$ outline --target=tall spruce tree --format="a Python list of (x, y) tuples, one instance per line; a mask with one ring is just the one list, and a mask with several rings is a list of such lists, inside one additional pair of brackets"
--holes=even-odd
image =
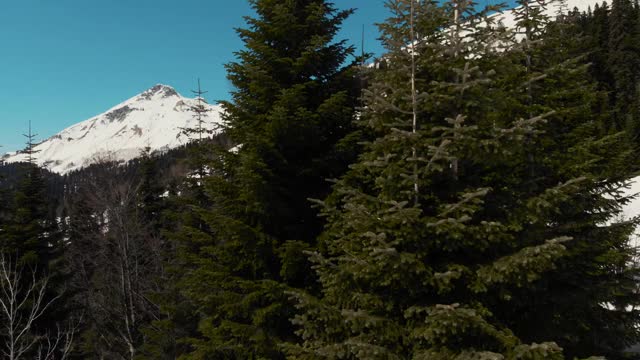
[(613, 0), (612, 2), (609, 25), (609, 42), (608, 67), (612, 77), (614, 113), (616, 122), (619, 128), (627, 130), (633, 138), (637, 139), (640, 134), (640, 115), (638, 111), (638, 98), (640, 94), (638, 87), (640, 83), (640, 46), (638, 42), (640, 29), (640, 9), (630, 0)]
[(612, 78), (609, 72), (607, 61), (609, 50), (609, 6), (606, 1), (601, 4), (596, 4), (592, 13), (585, 14), (584, 18), (581, 22), (581, 26), (583, 33), (587, 36), (588, 42), (588, 48), (591, 53), (589, 59), (592, 63), (590, 72), (598, 82), (600, 89), (610, 91), (613, 87)]
[(23, 151), (26, 157), (26, 162), (20, 164), (20, 182), (13, 194), (10, 219), (6, 225), (0, 249), (5, 253), (16, 257), (18, 261), (24, 265), (37, 267), (40, 274), (46, 273), (53, 256), (52, 251), (57, 248), (55, 241), (56, 225), (49, 215), (45, 181), (42, 175), (42, 171), (35, 162), (36, 151), (34, 138), (38, 135), (33, 134), (31, 130), (31, 123), (29, 123), (29, 132), (24, 135), (26, 139), (26, 146)]
[(231, 358), (254, 359), (262, 358), (275, 359), (283, 358), (279, 343), (295, 338), (289, 319), (293, 316), (293, 307), (284, 291), (290, 287), (313, 287), (313, 275), (302, 251), (312, 248), (322, 225), (308, 199), (325, 197), (330, 190), (326, 179), (341, 176), (353, 157), (358, 135), (352, 135), (354, 111), (359, 93), (353, 67), (345, 64), (353, 52), (352, 48), (334, 38), (342, 22), (353, 12), (337, 10), (331, 2), (320, 0), (298, 0), (294, 1), (251, 0), (256, 17), (246, 17), (247, 28), (237, 30), (246, 48), (236, 53), (238, 61), (227, 65), (228, 77), (234, 87), (232, 102), (224, 102), (227, 135), (237, 147), (231, 152), (217, 148), (217, 159), (207, 165), (207, 174), (197, 181), (204, 194), (198, 201), (185, 204), (193, 216), (185, 222), (179, 220), (177, 230), (168, 235), (176, 243), (179, 303), (169, 307), (188, 317), (195, 317), (198, 331), (182, 328), (177, 317), (164, 327), (180, 334), (176, 343), (190, 345), (187, 355), (183, 348), (176, 350), (186, 359)]
[[(9, 189), (4, 174), (0, 174), (0, 235), (4, 230), (3, 225), (7, 218), (9, 209)], [(0, 167), (4, 166), (4, 161), (0, 158)]]
[[(602, 354), (611, 349), (586, 337), (625, 335), (622, 345), (637, 334), (630, 326), (637, 313), (624, 311), (635, 300), (630, 299), (633, 271), (627, 266), (633, 255), (628, 243), (633, 221), (605, 226), (620, 211), (621, 197), (615, 193), (630, 175), (625, 163), (629, 158), (629, 146), (617, 136), (599, 137), (592, 109), (593, 98), (579, 88), (585, 85), (585, 68), (570, 57), (540, 65), (542, 50), (535, 44), (554, 43), (537, 35), (547, 29), (540, 7), (520, 8), (520, 21), (528, 27), (506, 54), (493, 52), (497, 46), (510, 43), (488, 27), (475, 27), (483, 16), (473, 12), (473, 2), (453, 0), (440, 7), (431, 2), (396, 0), (387, 4), (395, 16), (381, 26), (389, 52), (384, 70), (379, 72), (371, 89), (363, 118), (379, 135), (351, 171), (336, 184), (334, 195), (324, 203), (329, 222), (324, 236), (327, 251), (312, 254), (323, 287), (320, 299), (303, 292), (293, 292), (302, 314), (295, 317), (304, 343), (288, 347), (291, 359), (560, 359), (585, 353)], [(563, 312), (578, 296), (582, 302), (563, 323)], [(625, 330), (617, 333), (598, 320), (608, 317)], [(569, 329), (579, 311), (589, 317), (576, 329)], [(577, 296), (562, 300), (580, 285), (586, 287)], [(565, 355), (557, 342), (573, 346)], [(413, 24), (421, 38), (411, 36)], [(575, 347), (576, 343), (589, 344), (584, 350)], [(571, 36), (565, 27), (558, 32)]]
[[(545, 133), (529, 144), (528, 151), (534, 154), (520, 180), (510, 185), (514, 189), (523, 185), (533, 190), (551, 186), (573, 177), (585, 177), (591, 183), (582, 190), (579, 197), (570, 199), (572, 205), (559, 207), (553, 217), (553, 223), (562, 224), (566, 235), (574, 239), (567, 244), (567, 254), (557, 262), (557, 268), (546, 277), (513, 298), (501, 316), (518, 335), (527, 341), (554, 340), (560, 344), (569, 358), (597, 353), (614, 359), (629, 345), (636, 341), (638, 334), (634, 324), (638, 322), (638, 313), (625, 311), (634, 305), (634, 284), (638, 269), (629, 266), (634, 256), (629, 240), (635, 221), (618, 223), (613, 220), (620, 214), (620, 204), (626, 200), (613, 194), (633, 175), (633, 146), (623, 133), (602, 132), (612, 121), (605, 95), (589, 75), (587, 60), (588, 49), (581, 47), (581, 36), (575, 24), (577, 20), (565, 14), (554, 20), (541, 18), (537, 21), (520, 11), (518, 29), (523, 33), (536, 22), (547, 22), (546, 26), (537, 26), (541, 30), (530, 31), (530, 46), (523, 42), (520, 51), (515, 50), (510, 53), (527, 65), (519, 77), (524, 80), (521, 87), (520, 107), (511, 108), (512, 113), (527, 116), (533, 112), (554, 111), (539, 129)], [(512, 97), (519, 98), (518, 86), (510, 92)], [(615, 308), (602, 305), (616, 303)], [(608, 227), (603, 224), (614, 221)]]
[[(27, 330), (38, 342), (44, 334), (53, 334), (64, 324), (67, 309), (62, 292), (64, 280), (62, 258), (64, 247), (58, 222), (50, 210), (51, 204), (47, 192), (47, 183), (43, 175), (43, 170), (36, 163), (35, 139), (37, 135), (33, 133), (29, 122), (28, 132), (24, 135), (27, 144), (23, 151), (26, 157), (26, 162), (18, 164), (20, 180), (16, 188), (10, 192), (8, 212), (0, 233), (0, 252), (5, 256), (5, 260), (12, 262), (22, 269), (30, 269), (34, 277), (25, 276), (21, 278), (22, 283), (17, 285), (22, 289), (26, 289), (31, 285), (47, 281), (42, 299), (43, 303), (53, 302), (56, 306), (49, 306), (44, 313), (35, 320)], [(36, 305), (29, 303), (21, 309), (20, 319), (27, 319)], [(26, 355), (36, 357), (35, 351)]]
[(137, 193), (138, 197), (137, 204), (140, 210), (140, 214), (141, 220), (145, 225), (150, 236), (159, 237), (162, 219), (162, 215), (164, 208), (163, 193), (165, 192), (159, 180), (159, 174), (158, 169), (157, 156), (152, 153), (149, 147), (142, 150), (138, 174), (140, 180), (140, 184)]
[[(163, 285), (160, 290), (148, 297), (158, 306), (159, 314), (158, 318), (142, 328), (145, 339), (138, 352), (137, 359), (174, 359), (180, 355), (188, 352), (189, 346), (184, 340), (197, 334), (198, 322), (198, 309), (181, 291), (181, 284), (177, 282), (183, 275), (184, 270), (190, 266), (192, 248), (188, 246), (193, 240), (193, 235), (203, 236), (208, 228), (200, 213), (193, 209), (204, 209), (209, 203), (204, 185), (204, 179), (210, 172), (212, 164), (211, 158), (217, 152), (224, 152), (228, 147), (225, 136), (213, 137), (214, 129), (206, 120), (205, 116), (209, 111), (205, 106), (204, 95), (208, 92), (203, 90), (199, 79), (197, 90), (192, 91), (196, 96), (196, 103), (190, 109), (196, 122), (194, 127), (182, 129), (182, 134), (188, 137), (186, 164), (186, 178), (166, 190), (167, 198), (162, 201), (162, 210), (157, 208), (159, 204), (150, 206), (156, 210), (152, 221), (160, 226), (157, 230), (160, 240), (163, 259), (163, 268), (158, 281)], [(149, 192), (146, 188), (153, 187), (153, 176), (145, 160), (142, 169), (143, 174), (141, 190), (143, 194)], [(150, 190), (157, 200), (152, 200), (151, 204), (158, 202), (160, 194), (155, 190)], [(147, 208), (150, 203), (146, 201), (142, 205)]]

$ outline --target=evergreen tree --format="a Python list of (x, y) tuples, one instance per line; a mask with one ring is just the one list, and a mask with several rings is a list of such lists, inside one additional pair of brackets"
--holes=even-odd
[(160, 175), (158, 172), (158, 167), (156, 162), (156, 158), (151, 152), (149, 146), (142, 151), (139, 168), (140, 185), (137, 190), (138, 200), (138, 206), (140, 210), (140, 214), (141, 220), (151, 233), (150, 235), (156, 237), (160, 236), (160, 224), (162, 220), (162, 214), (164, 209), (162, 195), (163, 197), (164, 190), (159, 180)]
[(182, 134), (186, 136), (190, 142), (188, 158), (189, 166), (192, 171), (195, 178), (200, 179), (204, 177), (206, 173), (205, 169), (210, 159), (209, 154), (212, 153), (208, 147), (211, 138), (212, 138), (214, 131), (219, 129), (212, 128), (211, 124), (207, 124), (205, 120), (206, 115), (210, 110), (205, 106), (206, 102), (204, 95), (209, 92), (203, 90), (201, 86), (200, 79), (198, 79), (198, 89), (191, 92), (196, 96), (196, 103), (190, 109), (196, 122), (194, 127), (182, 129)]
[(34, 139), (36, 135), (31, 133), (31, 126), (29, 122), (29, 132), (24, 135), (27, 141), (23, 151), (26, 157), (26, 162), (22, 164), (22, 180), (13, 195), (13, 205), (11, 221), (6, 227), (3, 243), (1, 248), (4, 253), (15, 255), (20, 263), (38, 267), (40, 272), (47, 271), (49, 258), (47, 241), (45, 237), (47, 220), (47, 208), (45, 183), (40, 168), (36, 165), (34, 156), (37, 152), (34, 148)]
[[(33, 277), (23, 277), (24, 284), (18, 284), (20, 288), (25, 289), (34, 284), (38, 284), (46, 278), (48, 282), (42, 299), (43, 303), (55, 302), (55, 307), (48, 307), (46, 312), (33, 323), (30, 330), (40, 334), (55, 333), (59, 326), (63, 326), (67, 310), (62, 295), (64, 278), (62, 258), (64, 246), (59, 225), (55, 217), (50, 211), (51, 204), (47, 192), (47, 183), (43, 176), (43, 171), (36, 163), (35, 155), (36, 153), (34, 140), (37, 135), (33, 134), (29, 122), (29, 132), (24, 135), (27, 141), (24, 151), (27, 162), (19, 164), (20, 172), (20, 181), (16, 189), (10, 193), (9, 213), (3, 225), (0, 240), (0, 252), (9, 260), (21, 268), (28, 269), (33, 273)], [(23, 308), (22, 318), (27, 318), (32, 308), (30, 305)]]
[[(510, 109), (513, 113), (528, 116), (533, 112), (553, 112), (539, 129), (545, 133), (528, 146), (528, 151), (534, 155), (521, 179), (508, 186), (515, 189), (523, 185), (531, 189), (548, 187), (574, 177), (585, 177), (592, 183), (581, 192), (581, 197), (571, 199), (572, 206), (559, 207), (553, 217), (553, 223), (564, 224), (565, 234), (573, 238), (567, 245), (568, 253), (557, 262), (557, 268), (549, 276), (520, 293), (520, 301), (514, 296), (502, 315), (514, 332), (527, 341), (555, 340), (564, 348), (568, 357), (598, 354), (613, 358), (637, 339), (638, 333), (634, 325), (638, 315), (625, 309), (635, 305), (633, 280), (639, 270), (629, 266), (635, 255), (628, 241), (635, 223), (626, 222), (603, 226), (604, 222), (610, 222), (620, 215), (620, 204), (627, 200), (613, 194), (633, 175), (633, 147), (624, 134), (603, 132), (612, 121), (605, 94), (599, 90), (589, 75), (586, 60), (587, 50), (580, 46), (582, 39), (573, 19), (564, 13), (560, 18), (532, 33), (530, 51), (512, 52), (516, 60), (529, 56), (528, 66), (520, 76), (526, 85), (527, 93), (523, 93), (520, 101), (525, 107)], [(523, 30), (535, 20), (521, 16), (518, 27)], [(614, 310), (601, 304), (618, 304)], [(518, 87), (509, 92), (517, 98)], [(592, 196), (612, 192), (610, 196)], [(611, 322), (618, 324), (615, 328), (610, 327)]]
[(283, 357), (278, 344), (294, 337), (290, 321), (293, 309), (284, 291), (290, 286), (305, 287), (313, 286), (313, 278), (302, 252), (313, 247), (321, 224), (307, 198), (324, 198), (330, 189), (326, 179), (339, 176), (350, 162), (356, 147), (357, 135), (350, 135), (358, 91), (353, 67), (343, 65), (354, 50), (342, 41), (333, 41), (341, 23), (352, 11), (339, 11), (329, 2), (322, 0), (277, 1), (273, 0), (251, 0), (251, 5), (258, 16), (246, 19), (248, 28), (237, 30), (246, 47), (237, 54), (238, 61), (227, 65), (228, 77), (235, 88), (232, 102), (224, 102), (227, 135), (236, 146), (234, 153), (218, 149), (205, 177), (197, 181), (203, 188), (204, 196), (185, 205), (191, 210), (190, 219), (180, 219), (177, 230), (168, 236), (177, 244), (179, 278), (177, 282), (183, 301), (177, 306), (191, 306), (185, 316), (197, 315), (198, 330), (189, 339), (182, 336), (179, 343), (187, 341), (192, 350), (183, 358), (262, 358), (277, 359)]
[[(4, 224), (8, 216), (9, 210), (9, 186), (5, 178), (4, 174), (0, 174), (0, 234), (2, 234), (4, 230)], [(4, 166), (4, 162), (0, 158), (0, 167)]]
[(160, 237), (162, 245), (163, 270), (157, 280), (161, 285), (158, 292), (148, 295), (152, 302), (158, 306), (159, 317), (141, 329), (145, 339), (137, 354), (136, 359), (175, 359), (189, 350), (189, 346), (183, 340), (197, 334), (198, 320), (198, 314), (196, 306), (186, 295), (181, 292), (181, 285), (178, 281), (184, 274), (189, 258), (186, 253), (189, 249), (181, 246), (192, 241), (195, 234), (203, 229), (204, 224), (199, 212), (193, 211), (204, 206), (206, 199), (202, 184), (202, 177), (193, 175), (204, 173), (205, 162), (201, 161), (207, 157), (205, 142), (195, 142), (190, 145), (188, 165), (190, 175), (170, 191), (161, 211), (158, 215), (162, 220), (160, 227)]
[(582, 27), (583, 33), (588, 36), (588, 51), (591, 51), (590, 59), (592, 63), (590, 70), (594, 77), (598, 82), (600, 89), (610, 91), (613, 87), (612, 79), (607, 64), (607, 60), (609, 52), (609, 7), (606, 1), (602, 4), (596, 4), (593, 13), (585, 17), (582, 23)]
[[(191, 242), (195, 232), (205, 231), (207, 227), (199, 212), (192, 210), (204, 208), (208, 203), (203, 183), (204, 179), (210, 172), (211, 158), (215, 151), (226, 151), (227, 143), (219, 138), (212, 138), (213, 131), (205, 119), (207, 111), (204, 96), (207, 92), (202, 89), (198, 79), (198, 89), (193, 91), (197, 101), (191, 108), (196, 123), (194, 127), (182, 129), (182, 133), (191, 140), (187, 147), (186, 168), (187, 175), (179, 184), (169, 189), (161, 211), (155, 213), (155, 223), (162, 219), (158, 230), (162, 245), (163, 269), (158, 280), (163, 286), (156, 293), (148, 295), (158, 307), (160, 317), (141, 329), (146, 339), (138, 351), (137, 359), (174, 359), (180, 355), (187, 352), (189, 348), (183, 340), (197, 334), (198, 319), (196, 306), (182, 293), (178, 282), (188, 265), (190, 248), (182, 246)], [(144, 194), (151, 185), (144, 185), (148, 180), (151, 184), (153, 176), (148, 162), (144, 160), (142, 171), (143, 177), (141, 190)], [(146, 201), (142, 207), (149, 207)]]
[(640, 46), (638, 42), (640, 30), (640, 9), (630, 0), (613, 0), (611, 10), (609, 25), (609, 40), (608, 67), (612, 77), (614, 113), (618, 128), (628, 130), (631, 136), (636, 139), (640, 134), (640, 115), (637, 108), (639, 95), (638, 86), (640, 82)]
[[(616, 192), (630, 175), (627, 166), (629, 147), (619, 136), (601, 137), (592, 112), (593, 98), (585, 81), (585, 67), (566, 54), (545, 60), (551, 54), (536, 44), (559, 45), (550, 38), (542, 39), (547, 23), (539, 6), (519, 8), (518, 17), (524, 32), (506, 54), (494, 53), (495, 45), (510, 43), (489, 26), (477, 27), (484, 14), (474, 12), (474, 3), (453, 0), (440, 7), (428, 2), (397, 0), (388, 3), (395, 16), (381, 26), (389, 52), (386, 69), (377, 74), (362, 117), (379, 135), (347, 175), (336, 184), (334, 195), (324, 203), (329, 222), (324, 236), (327, 251), (312, 253), (323, 288), (320, 299), (303, 292), (293, 292), (303, 313), (295, 317), (304, 343), (288, 347), (292, 359), (535, 359), (563, 359), (593, 351), (598, 355), (612, 349), (584, 336), (626, 336), (619, 344), (623, 345), (638, 334), (631, 326), (637, 314), (619, 306), (611, 312), (602, 303), (632, 305), (630, 284), (635, 271), (627, 266), (632, 257), (628, 241), (634, 222), (603, 226), (620, 212), (621, 197)], [(579, 286), (585, 287), (579, 304), (574, 311), (565, 297)], [(612, 331), (599, 320), (616, 318), (623, 332)], [(571, 329), (579, 312), (586, 315), (578, 329)], [(570, 38), (570, 29), (562, 27), (557, 31)], [(573, 346), (564, 355), (559, 343)], [(414, 25), (421, 39), (410, 36)], [(584, 349), (574, 347), (577, 343), (590, 346)], [(624, 297), (611, 292), (623, 289)], [(571, 318), (562, 321), (566, 309)]]
[(237, 53), (239, 62), (227, 64), (228, 76), (235, 88), (232, 102), (223, 102), (231, 141), (242, 145), (241, 160), (260, 163), (246, 166), (259, 170), (260, 181), (269, 184), (272, 201), (260, 201), (266, 209), (255, 209), (270, 218), (264, 222), (265, 231), (280, 238), (312, 241), (320, 223), (308, 203), (307, 196), (323, 196), (327, 191), (326, 178), (338, 175), (349, 162), (351, 149), (343, 138), (352, 132), (351, 122), (358, 93), (353, 66), (343, 67), (354, 49), (345, 45), (345, 41), (332, 42), (341, 24), (353, 11), (337, 11), (331, 2), (323, 1), (296, 1), (287, 3), (271, 0), (252, 0), (251, 4), (259, 17), (255, 19), (247, 19), (249, 29), (239, 29), (238, 33), (247, 48)]
[(27, 139), (26, 147), (23, 151), (26, 156), (26, 162), (19, 164), (20, 170), (20, 182), (11, 195), (10, 209), (11, 213), (6, 223), (3, 240), (0, 244), (0, 250), (17, 258), (22, 265), (31, 266), (37, 269), (39, 274), (50, 273), (53, 269), (49, 267), (61, 256), (62, 246), (59, 227), (54, 215), (50, 210), (51, 206), (47, 191), (47, 183), (43, 176), (43, 171), (36, 163), (35, 156), (36, 152), (34, 140), (37, 135), (31, 133), (31, 126), (29, 123), (29, 132), (23, 136)]

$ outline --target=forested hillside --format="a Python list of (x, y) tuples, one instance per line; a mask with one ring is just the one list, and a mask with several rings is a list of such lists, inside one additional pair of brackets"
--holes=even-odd
[[(233, 89), (230, 100), (221, 102), (223, 130), (203, 124), (208, 108), (197, 100), (191, 106), (195, 127), (181, 130), (191, 141), (187, 146), (156, 154), (147, 149), (127, 164), (101, 162), (60, 176), (37, 166), (34, 140), (29, 136), (23, 163), (0, 165), (0, 359), (376, 359), (483, 360), (640, 359), (630, 348), (640, 343), (640, 265), (634, 236), (640, 218), (623, 218), (623, 208), (631, 199), (625, 190), (640, 171), (640, 6), (636, 0), (617, 0), (586, 9), (569, 9), (564, 1), (518, 0), (516, 9), (483, 5), (467, 0), (387, 0), (388, 19), (379, 25), (385, 53), (378, 58), (356, 53), (350, 41), (336, 37), (342, 23), (356, 11), (325, 0), (249, 0), (255, 13), (237, 33), (245, 46), (226, 67)], [(514, 17), (515, 28), (504, 28), (494, 13), (502, 11)]]

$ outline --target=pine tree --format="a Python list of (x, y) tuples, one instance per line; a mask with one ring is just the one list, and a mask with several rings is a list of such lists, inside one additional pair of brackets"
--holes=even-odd
[(212, 137), (215, 129), (212, 128), (211, 124), (207, 124), (205, 118), (210, 111), (205, 105), (206, 101), (203, 96), (209, 92), (202, 90), (200, 79), (198, 79), (198, 85), (197, 90), (191, 90), (196, 97), (196, 103), (190, 109), (196, 124), (190, 128), (183, 128), (182, 133), (190, 140), (188, 159), (190, 168), (193, 172), (194, 178), (203, 178), (206, 173), (205, 169), (209, 159), (211, 151), (208, 148), (208, 143)]
[(206, 200), (201, 177), (192, 175), (199, 173), (199, 169), (204, 169), (205, 164), (201, 160), (205, 158), (204, 153), (206, 149), (203, 143), (195, 142), (189, 152), (191, 156), (188, 165), (191, 175), (170, 192), (159, 215), (162, 220), (160, 231), (162, 246), (163, 270), (158, 280), (161, 286), (157, 292), (149, 295), (149, 299), (158, 306), (159, 317), (141, 329), (145, 339), (143, 344), (138, 350), (136, 359), (174, 359), (188, 352), (190, 348), (183, 340), (197, 335), (198, 319), (198, 311), (195, 305), (181, 290), (181, 285), (179, 281), (184, 275), (188, 262), (192, 258), (188, 255), (189, 248), (182, 246), (193, 241), (194, 237), (203, 238), (202, 231), (205, 225), (199, 213), (193, 209), (200, 209), (206, 204)]
[[(266, 167), (260, 177), (272, 187), (273, 201), (261, 201), (271, 208), (260, 211), (277, 221), (265, 221), (266, 231), (282, 238), (310, 241), (320, 222), (315, 219), (315, 211), (309, 208), (307, 197), (324, 195), (328, 188), (325, 179), (339, 174), (350, 161), (349, 147), (342, 142), (344, 137), (352, 132), (351, 121), (358, 91), (353, 67), (343, 67), (343, 63), (353, 54), (353, 47), (347, 47), (345, 41), (332, 42), (342, 22), (352, 11), (338, 11), (327, 1), (299, 1), (283, 4), (273, 0), (250, 1), (259, 18), (247, 20), (250, 29), (239, 29), (238, 33), (247, 47), (237, 53), (239, 62), (227, 64), (228, 76), (236, 89), (233, 93), (233, 102), (224, 102), (229, 137), (237, 144), (243, 144), (242, 157), (252, 158), (263, 163), (247, 166)], [(294, 21), (285, 17), (293, 16)]]
[(611, 10), (609, 25), (609, 42), (608, 67), (612, 77), (614, 113), (618, 128), (628, 130), (631, 136), (635, 139), (640, 135), (640, 115), (637, 111), (638, 97), (638, 84), (640, 84), (640, 46), (637, 42), (640, 30), (639, 17), (640, 11), (631, 0), (613, 0)]
[(343, 65), (354, 51), (342, 41), (333, 41), (341, 23), (352, 11), (340, 11), (325, 0), (276, 1), (272, 0), (252, 0), (251, 4), (257, 16), (247, 19), (248, 28), (237, 30), (246, 47), (236, 54), (238, 61), (227, 65), (228, 77), (235, 88), (232, 102), (224, 102), (227, 135), (236, 146), (237, 152), (214, 151), (218, 158), (207, 165), (208, 172), (201, 182), (205, 196), (195, 202), (185, 204), (193, 214), (191, 219), (179, 220), (178, 229), (169, 237), (176, 243), (180, 277), (177, 283), (185, 304), (195, 310), (185, 312), (198, 317), (198, 331), (187, 338), (191, 351), (185, 358), (262, 358), (277, 359), (283, 357), (278, 344), (294, 337), (290, 321), (293, 309), (284, 291), (290, 286), (313, 287), (312, 275), (302, 251), (312, 248), (322, 225), (307, 198), (324, 198), (330, 189), (326, 179), (339, 176), (351, 161), (358, 137), (350, 134), (358, 92), (353, 67)]
[[(26, 147), (23, 151), (26, 157), (27, 162), (20, 164), (20, 182), (16, 189), (10, 193), (9, 213), (0, 234), (0, 252), (5, 256), (5, 260), (11, 261), (21, 268), (28, 269), (33, 272), (33, 278), (27, 277), (21, 279), (26, 283), (18, 285), (23, 289), (28, 288), (30, 282), (38, 284), (46, 278), (47, 284), (43, 298), (44, 304), (55, 301), (55, 307), (48, 307), (46, 312), (33, 323), (30, 331), (41, 334), (55, 333), (58, 326), (63, 326), (67, 310), (63, 290), (64, 276), (62, 258), (64, 247), (58, 222), (50, 211), (50, 200), (47, 195), (47, 183), (43, 176), (43, 170), (37, 165), (35, 156), (37, 152), (34, 139), (37, 135), (33, 134), (29, 123), (28, 133), (24, 135), (26, 139)], [(29, 305), (23, 308), (22, 318), (26, 318), (33, 307)]]
[(150, 148), (146, 147), (141, 154), (139, 169), (140, 185), (137, 192), (138, 198), (138, 206), (140, 210), (141, 221), (145, 224), (152, 236), (159, 237), (160, 227), (164, 206), (162, 197), (164, 192), (163, 188), (159, 180), (158, 166), (156, 157), (151, 152)]
[(589, 36), (589, 46), (588, 48), (591, 53), (590, 59), (593, 65), (590, 70), (602, 90), (610, 91), (613, 87), (612, 79), (607, 66), (607, 62), (609, 51), (609, 7), (606, 1), (602, 5), (596, 4), (593, 13), (584, 20), (583, 32)]
[(12, 205), (12, 215), (5, 229), (4, 237), (0, 249), (5, 253), (14, 255), (18, 258), (20, 263), (38, 268), (40, 273), (48, 271), (49, 262), (52, 258), (52, 246), (57, 245), (53, 243), (56, 224), (49, 218), (45, 181), (42, 176), (42, 171), (35, 162), (35, 147), (34, 140), (37, 135), (32, 133), (29, 122), (29, 132), (24, 135), (26, 139), (26, 147), (24, 151), (27, 161), (21, 165), (21, 175), (22, 179), (19, 186), (13, 194)]
[[(575, 89), (584, 84), (584, 69), (571, 57), (560, 63), (540, 64), (542, 38), (535, 38), (547, 28), (539, 8), (518, 10), (525, 25), (524, 40), (496, 54), (496, 45), (511, 43), (489, 27), (476, 27), (483, 15), (473, 12), (473, 2), (449, 0), (442, 8), (428, 2), (398, 0), (388, 2), (394, 16), (382, 26), (389, 51), (387, 65), (375, 78), (363, 117), (379, 136), (335, 188), (334, 195), (323, 203), (329, 224), (323, 237), (327, 251), (312, 253), (323, 288), (319, 298), (303, 292), (293, 292), (302, 313), (295, 318), (303, 344), (288, 347), (292, 359), (564, 359), (559, 342), (568, 343), (583, 329), (567, 329), (575, 318), (560, 324), (570, 339), (553, 331), (563, 313), (535, 300), (557, 302), (568, 293), (558, 286), (575, 281), (599, 297), (576, 307), (598, 317), (606, 310), (596, 301), (618, 302), (609, 292), (634, 273), (625, 266), (631, 255), (627, 244), (633, 222), (601, 226), (620, 211), (620, 198), (615, 193), (629, 176), (623, 165), (629, 154), (625, 141), (614, 150), (609, 147), (621, 137), (598, 137), (596, 120), (581, 117), (590, 113), (591, 98)], [(567, 358), (593, 350), (598, 355), (604, 347), (567, 352)], [(606, 333), (608, 328), (591, 329), (586, 334)], [(414, 23), (421, 38), (409, 36)], [(603, 269), (596, 277), (590, 272), (597, 267)], [(594, 239), (606, 237), (606, 241), (594, 245)], [(593, 268), (580, 268), (594, 259)], [(414, 80), (412, 61), (418, 61)], [(420, 126), (415, 130), (416, 107)], [(417, 94), (408, 84), (417, 82)], [(618, 170), (623, 170), (610, 179), (605, 177)], [(579, 255), (589, 259), (578, 263)], [(599, 285), (590, 288), (595, 277)], [(587, 106), (576, 103), (588, 99)]]
[(327, 253), (314, 255), (323, 288), (323, 299), (318, 299), (296, 292), (303, 313), (296, 318), (304, 344), (290, 348), (292, 358), (398, 359), (407, 358), (443, 359), (456, 358), (501, 358), (500, 354), (541, 351), (548, 358), (557, 358), (559, 350), (554, 344), (545, 345), (536, 350), (522, 345), (510, 331), (494, 321), (487, 304), (489, 289), (524, 285), (541, 275), (563, 251), (562, 238), (551, 239), (542, 245), (518, 248), (511, 244), (516, 228), (515, 218), (500, 219), (484, 205), (496, 200), (482, 180), (500, 163), (518, 164), (523, 153), (513, 140), (527, 134), (539, 119), (511, 123), (513, 128), (502, 128), (492, 119), (488, 101), (501, 99), (492, 79), (497, 58), (490, 48), (498, 33), (478, 27), (488, 19), (485, 12), (475, 13), (473, 2), (451, 1), (438, 8), (434, 3), (398, 0), (387, 2), (393, 16), (381, 27), (389, 53), (386, 69), (379, 74), (369, 93), (364, 116), (367, 122), (380, 135), (336, 187), (337, 200), (325, 204), (329, 223), (325, 236)]
[[(520, 76), (527, 85), (521, 101), (526, 107), (511, 110), (527, 117), (532, 111), (539, 112), (554, 111), (540, 129), (545, 134), (530, 144), (528, 151), (536, 155), (528, 163), (528, 173), (510, 187), (516, 188), (521, 184), (533, 189), (548, 187), (574, 177), (585, 177), (591, 182), (571, 204), (557, 209), (552, 222), (563, 225), (566, 234), (574, 239), (567, 244), (568, 253), (557, 263), (557, 269), (544, 279), (520, 294), (520, 301), (515, 295), (502, 316), (512, 329), (526, 341), (554, 340), (564, 348), (568, 357), (598, 354), (613, 358), (629, 345), (634, 343), (638, 333), (633, 324), (637, 322), (637, 314), (623, 310), (628, 306), (634, 306), (633, 283), (638, 269), (628, 267), (635, 254), (628, 241), (635, 222), (614, 223), (603, 227), (604, 222), (610, 221), (620, 215), (620, 206), (625, 200), (613, 194), (633, 175), (632, 145), (623, 133), (606, 132), (612, 122), (605, 95), (588, 74), (587, 50), (580, 45), (582, 40), (573, 18), (562, 16), (531, 34), (534, 40), (528, 69)], [(524, 59), (527, 53), (512, 52), (516, 59)], [(601, 305), (622, 302), (614, 310)], [(525, 27), (532, 22), (522, 18), (519, 27)], [(514, 88), (510, 93), (517, 97), (518, 88)], [(592, 195), (610, 193), (609, 197)], [(611, 329), (611, 321), (619, 325)]]
[[(7, 218), (9, 210), (8, 204), (10, 203), (9, 198), (9, 188), (5, 178), (4, 174), (0, 174), (0, 235), (4, 230), (4, 223)], [(4, 165), (4, 161), (0, 158), (0, 168)]]
[[(209, 111), (205, 106), (204, 95), (208, 92), (203, 90), (199, 78), (197, 90), (192, 91), (196, 96), (196, 104), (190, 108), (196, 125), (182, 130), (183, 135), (187, 136), (190, 142), (187, 146), (186, 169), (187, 175), (180, 183), (166, 191), (167, 196), (160, 211), (155, 211), (154, 220), (160, 225), (158, 229), (162, 245), (163, 269), (158, 280), (163, 285), (155, 294), (149, 294), (149, 298), (158, 306), (159, 314), (158, 318), (140, 329), (146, 338), (137, 355), (136, 359), (173, 359), (188, 351), (189, 347), (184, 342), (179, 341), (196, 335), (198, 323), (197, 310), (191, 301), (182, 293), (178, 282), (191, 258), (186, 254), (191, 248), (183, 246), (193, 241), (194, 233), (203, 232), (207, 227), (199, 212), (193, 210), (205, 207), (208, 203), (203, 183), (204, 179), (210, 172), (211, 158), (216, 151), (226, 151), (226, 143), (212, 137), (214, 129), (204, 120)], [(147, 179), (152, 182), (150, 163), (144, 160), (142, 171), (143, 176), (141, 192), (146, 193), (151, 184), (145, 185)]]

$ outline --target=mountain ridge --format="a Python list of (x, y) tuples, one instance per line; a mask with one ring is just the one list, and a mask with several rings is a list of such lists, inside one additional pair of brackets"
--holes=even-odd
[[(222, 108), (218, 105), (211, 105), (202, 99), (185, 98), (169, 85), (158, 84), (114, 106), (100, 114), (70, 126), (34, 146), (36, 152), (34, 156), (37, 164), (59, 174), (64, 174), (104, 160), (124, 162), (137, 158), (143, 149), (148, 148), (153, 152), (161, 151), (177, 147), (187, 143), (191, 140), (184, 134), (183, 129), (197, 127), (197, 120), (193, 108), (200, 104), (207, 110), (202, 119), (204, 128), (214, 133), (220, 130)], [(1, 160), (9, 163), (25, 161), (27, 156), (22, 152), (6, 153)]]

